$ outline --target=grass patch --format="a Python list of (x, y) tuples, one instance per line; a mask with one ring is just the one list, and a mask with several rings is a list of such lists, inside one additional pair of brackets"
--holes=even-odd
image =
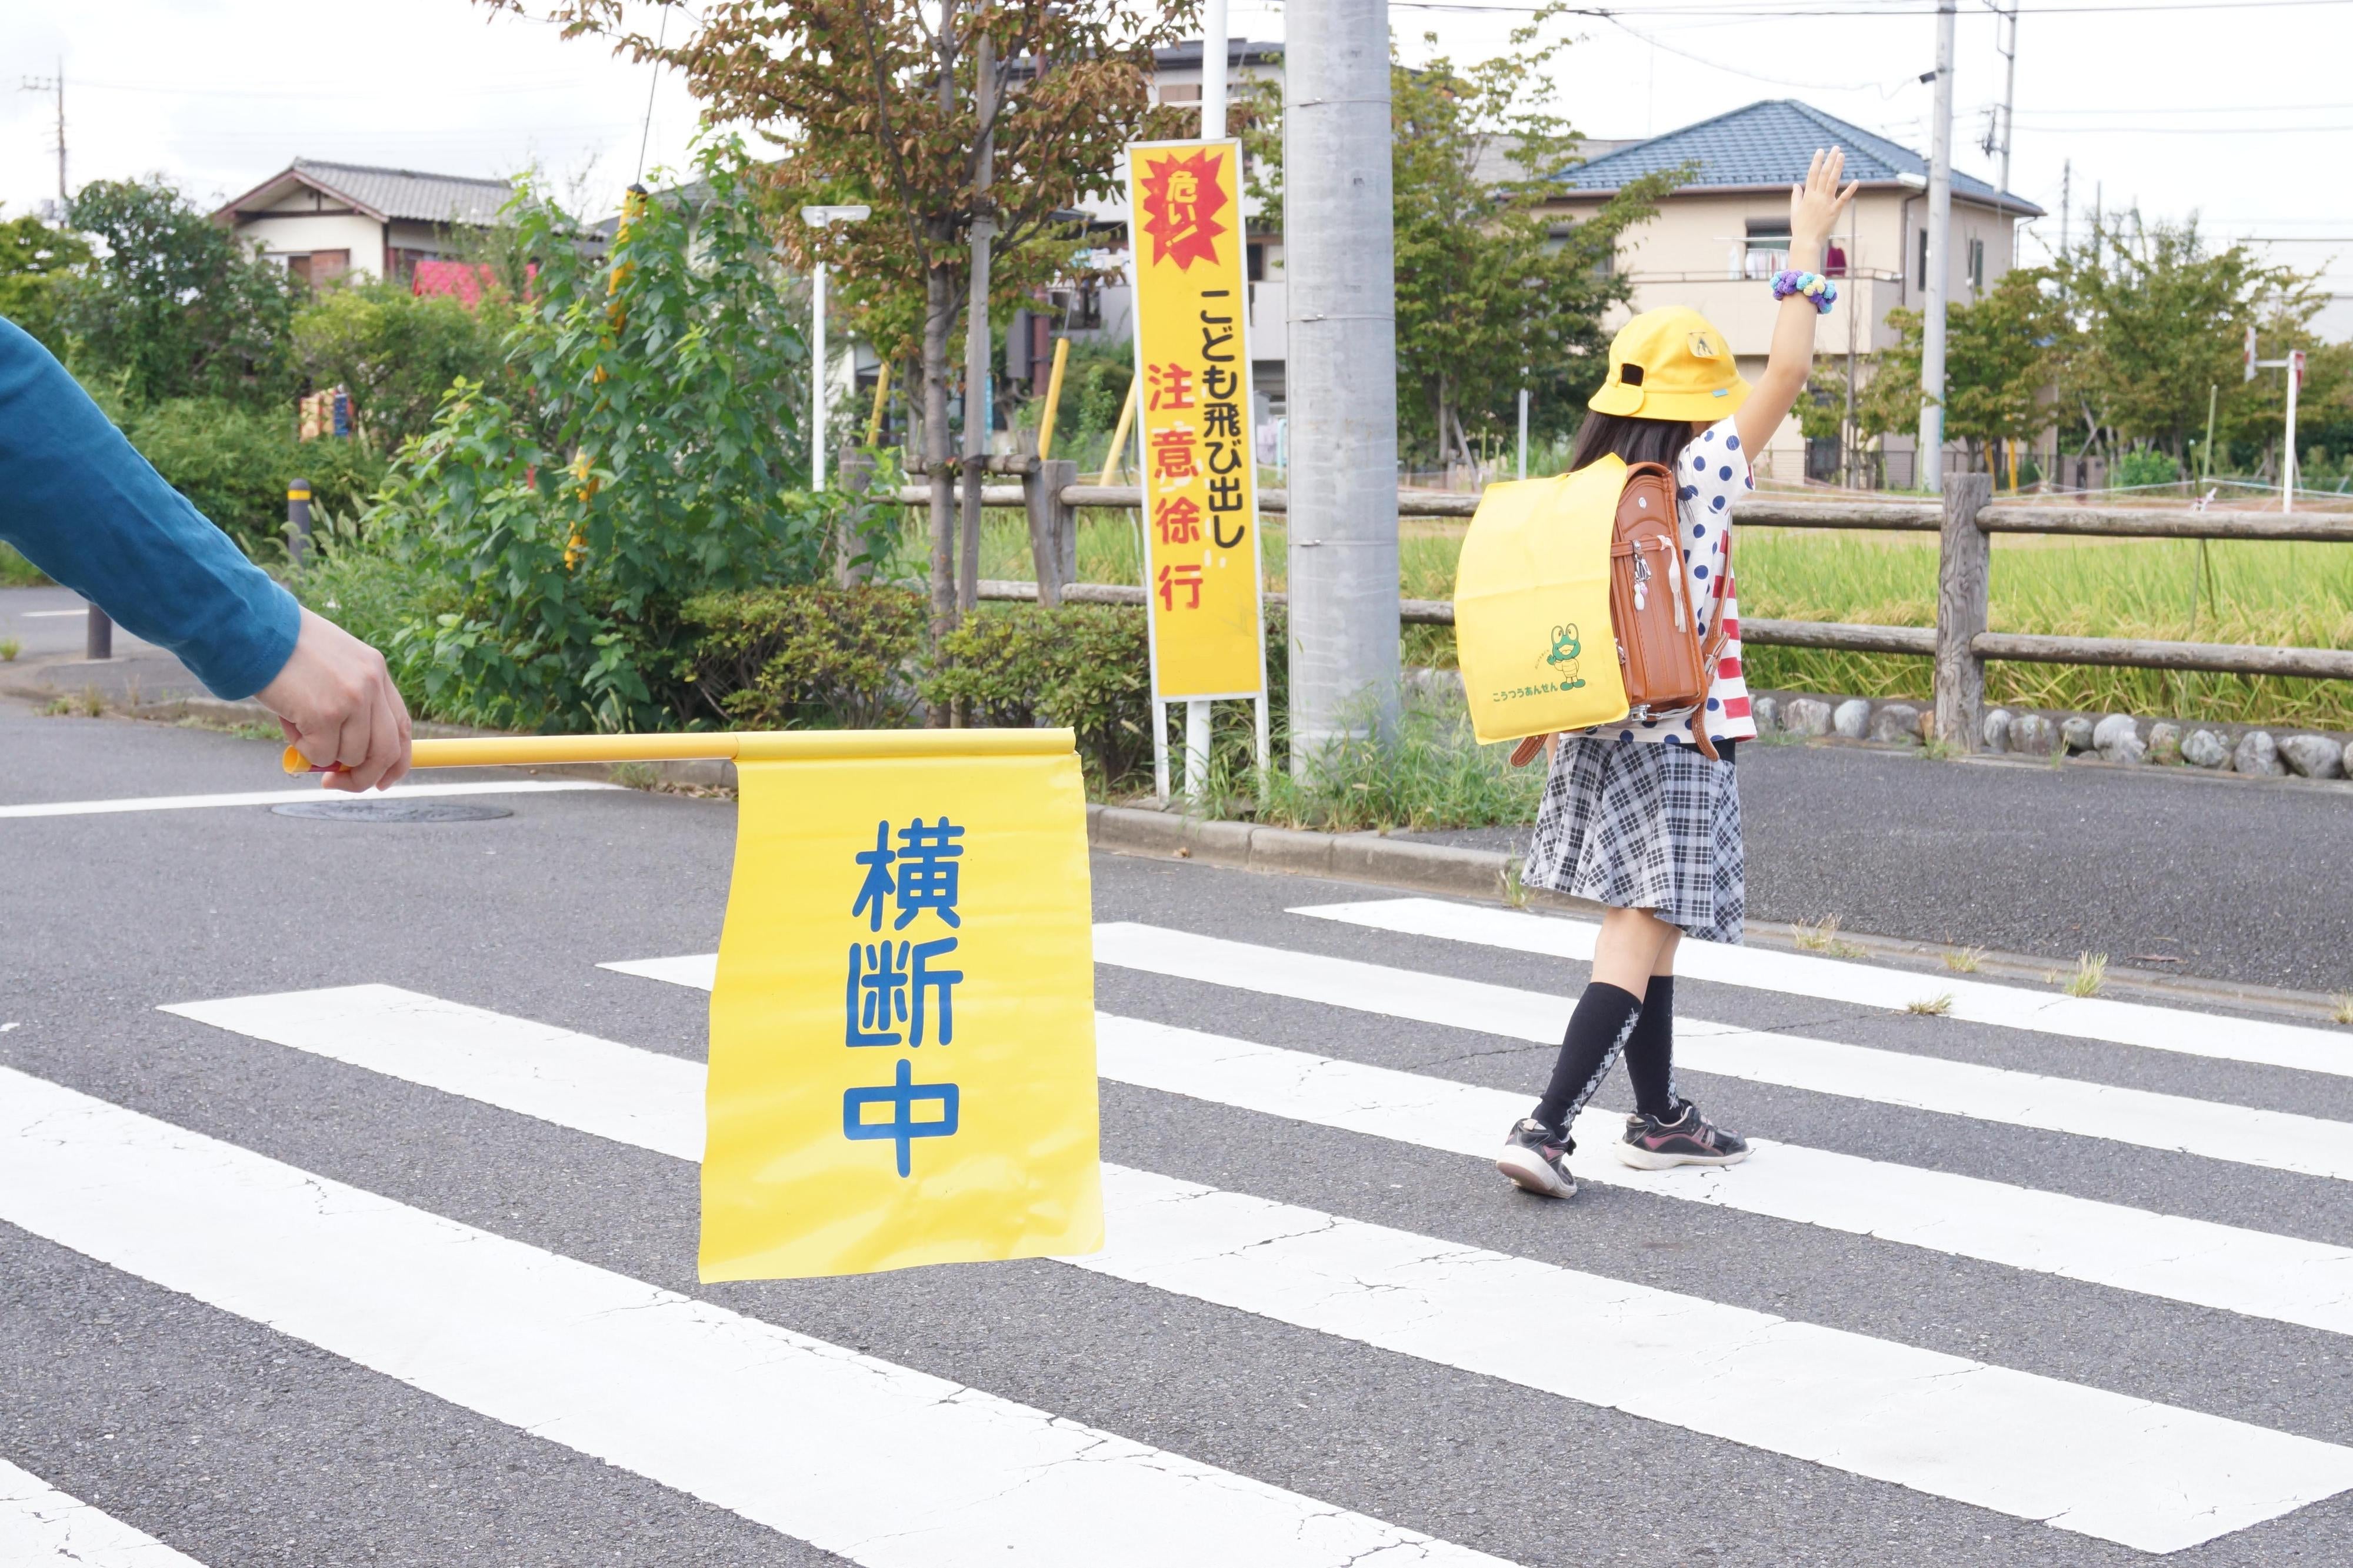
[(13, 662), (22, 651), (22, 644), (17, 638), (0, 638), (0, 662)]
[(2331, 996), (2332, 1006), (2331, 1020), (2339, 1025), (2353, 1026), (2353, 993), (2340, 993)]
[(1979, 971), (1986, 950), (1980, 946), (1966, 946), (1947, 950), (1942, 955), (1943, 964), (1950, 971), (1961, 973), (1973, 973)]
[(1943, 1016), (1949, 1014), (1954, 1004), (1952, 994), (1945, 993), (1906, 1003), (1906, 1012), (1911, 1015), (1927, 1016)]
[(1832, 915), (1813, 922), (1795, 922), (1791, 927), (1792, 940), (1799, 949), (1845, 958), (1859, 958), (1866, 955), (1863, 948), (1839, 936), (1841, 917)]
[(2061, 988), (2066, 995), (2086, 998), (2096, 996), (2104, 987), (2108, 959), (2107, 954), (2080, 953), (2076, 968), (2063, 978), (2055, 974), (2050, 977), (2061, 984)]
[[(1233, 749), (1221, 747), (1212, 752), (1207, 788), (1190, 806), (1209, 817), (1335, 832), (1389, 831), (1529, 825), (1545, 785), (1542, 769), (1512, 769), (1506, 746), (1480, 746), (1471, 737), (1466, 716), (1409, 703), (1390, 741), (1351, 739), (1329, 746), (1295, 776), (1284, 764), (1288, 744), (1279, 727), (1272, 742), (1275, 770), (1265, 778)], [(1181, 768), (1182, 747), (1172, 745), (1172, 768)]]

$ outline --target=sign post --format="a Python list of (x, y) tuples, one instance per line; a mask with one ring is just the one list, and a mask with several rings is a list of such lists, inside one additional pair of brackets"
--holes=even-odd
[(1249, 698), (1256, 703), (1257, 763), (1262, 774), (1270, 763), (1247, 311), (1238, 142), (1222, 140), (1131, 144), (1127, 153), (1135, 297), (1138, 426), (1141, 433), (1145, 581), (1149, 630), (1156, 790), (1169, 795), (1165, 704), (1188, 703), (1186, 790), (1197, 797), (1207, 784), (1209, 701)]

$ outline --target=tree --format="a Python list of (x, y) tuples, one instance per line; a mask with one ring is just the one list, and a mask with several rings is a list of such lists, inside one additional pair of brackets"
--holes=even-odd
[(2297, 300), (2309, 303), (2300, 319), (2307, 322), (2319, 302), (2309, 296), (2309, 281), (2288, 268), (2268, 266), (2242, 245), (2210, 251), (2195, 219), (2144, 225), (2137, 215), (2095, 216), (2090, 241), (2066, 253), (2056, 269), (2060, 293), (2076, 332), (2076, 345), (2062, 369), (2062, 399), (2082, 420), (2084, 446), (2158, 445), (2180, 462), (2203, 432), (2212, 387), (2227, 432), (2243, 431), (2263, 394), (2243, 383), (2241, 363), (2245, 330), (2271, 310), (2275, 321), (2295, 315)]
[(541, 262), (528, 316), (509, 342), (517, 387), (512, 395), (460, 380), (428, 434), (404, 450), (373, 522), (378, 541), (418, 581), (459, 585), (459, 607), (409, 619), (387, 650), (406, 685), (438, 710), (494, 724), (628, 729), (672, 726), (690, 707), (682, 604), (691, 594), (811, 581), (825, 565), (834, 513), (795, 486), (806, 475), (807, 359), (798, 309), (781, 289), (754, 178), (733, 148), (706, 154), (700, 172), (711, 193), (690, 224), (681, 204), (634, 203), (606, 258), (593, 256), (574, 219), (538, 200), (522, 205), (518, 234)]
[(356, 430), (380, 451), (389, 452), (430, 427), (444, 394), (459, 376), (509, 394), (502, 341), (519, 319), (513, 300), (493, 292), (470, 308), (451, 295), (419, 297), (396, 283), (361, 282), (330, 287), (297, 312), (290, 322), (294, 351), (301, 369), (315, 387), (344, 386), (352, 397)]
[(90, 247), (79, 235), (48, 226), (29, 214), (0, 223), (0, 314), (58, 353), (64, 345), (56, 327), (58, 283), (90, 258)]
[(255, 408), (290, 401), (296, 384), (290, 328), (300, 288), (281, 268), (248, 251), (167, 182), (158, 177), (144, 181), (97, 181), (84, 186), (70, 204), (69, 226), (98, 240), (99, 257), (61, 289), (59, 328), (74, 343), (77, 365), (115, 379), (127, 398), (142, 405), (179, 396), (216, 396)]
[[(691, 37), (671, 46), (626, 23), (622, 0), (483, 0), (522, 12), (543, 4), (574, 35), (608, 36), (617, 50), (681, 68), (712, 123), (746, 123), (784, 149), (768, 177), (781, 208), (777, 245), (802, 266), (822, 259), (838, 271), (857, 323), (889, 358), (920, 344), (924, 457), (931, 477), (932, 594), (935, 636), (957, 622), (948, 419), (952, 343), (965, 304), (969, 246), (975, 223), (993, 225), (992, 298), (1011, 302), (1069, 268), (1073, 245), (1055, 214), (1115, 184), (1121, 151), (1130, 140), (1182, 133), (1184, 115), (1147, 106), (1152, 49), (1187, 35), (1196, 0), (1155, 8), (1129, 0), (1071, 5), (1054, 0), (936, 0), (931, 16), (920, 0), (723, 0), (704, 9)], [(809, 230), (791, 212), (804, 203), (867, 203), (875, 212), (865, 223)]]
[[(1971, 304), (1948, 308), (1945, 428), (1947, 437), (1966, 440), (1973, 460), (1986, 459), (1994, 442), (2031, 444), (2053, 423), (2055, 409), (2046, 398), (2053, 378), (2067, 358), (2072, 331), (2052, 271), (2042, 268), (2013, 268)], [(1871, 378), (1857, 393), (1856, 422), (1867, 437), (1917, 430), (1922, 403), (1921, 374), (1923, 316), (1918, 310), (1897, 309), (1888, 313), (1897, 341), (1874, 356)], [(1825, 386), (1817, 373), (1817, 404)], [(1833, 394), (1842, 405), (1842, 378)], [(1809, 423), (1808, 435), (1835, 433), (1819, 430)]]
[[(1630, 296), (1630, 283), (1609, 266), (1621, 234), (1651, 215), (1682, 174), (1669, 171), (1630, 183), (1596, 214), (1563, 231), (1542, 205), (1557, 194), (1556, 176), (1577, 161), (1582, 138), (1555, 109), (1551, 66), (1567, 41), (1542, 42), (1545, 16), (1512, 34), (1510, 53), (1464, 68), (1440, 55), (1418, 68), (1392, 62), (1393, 184), (1398, 373), (1402, 435), (1443, 462), (1473, 460), (1472, 430), (1498, 435), (1515, 425), (1518, 390), (1529, 386), (1556, 424), (1599, 384), (1606, 372), (1603, 313)], [(1282, 153), (1277, 95), (1264, 87), (1248, 96), (1248, 143), (1260, 164), (1253, 193), (1275, 211)]]

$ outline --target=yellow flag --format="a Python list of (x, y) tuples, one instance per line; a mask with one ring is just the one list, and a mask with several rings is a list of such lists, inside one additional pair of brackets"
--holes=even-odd
[(1567, 476), (1488, 486), (1482, 496), (1460, 554), (1454, 600), (1458, 656), (1475, 736), (1482, 743), (1567, 731), (1622, 720), (1630, 710), (1616, 655), (1609, 601), (1610, 552), (1617, 502), (1626, 477), (1623, 460), (1610, 456)]
[(736, 755), (740, 791), (735, 868), (712, 995), (700, 1276), (705, 1281), (844, 1274), (937, 1263), (1086, 1253), (1103, 1246), (1089, 884), (1082, 784), (1071, 731), (968, 730), (744, 735)]

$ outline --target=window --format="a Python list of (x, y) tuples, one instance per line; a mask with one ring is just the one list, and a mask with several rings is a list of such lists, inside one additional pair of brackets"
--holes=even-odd
[(1971, 238), (1968, 243), (1968, 270), (1972, 289), (1982, 293), (1985, 286), (1985, 242), (1980, 238)]
[(1266, 273), (1266, 247), (1263, 243), (1252, 242), (1246, 247), (1246, 279), (1251, 282), (1264, 281)]
[(1788, 218), (1747, 219), (1742, 271), (1745, 277), (1754, 279), (1765, 279), (1788, 268), (1791, 229)]
[(1101, 329), (1103, 324), (1100, 286), (1088, 284), (1076, 287), (1050, 290), (1049, 298), (1053, 309), (1060, 313), (1060, 326), (1064, 332)]
[(1917, 288), (1925, 291), (1928, 284), (1928, 232), (1925, 227), (1917, 230)]

